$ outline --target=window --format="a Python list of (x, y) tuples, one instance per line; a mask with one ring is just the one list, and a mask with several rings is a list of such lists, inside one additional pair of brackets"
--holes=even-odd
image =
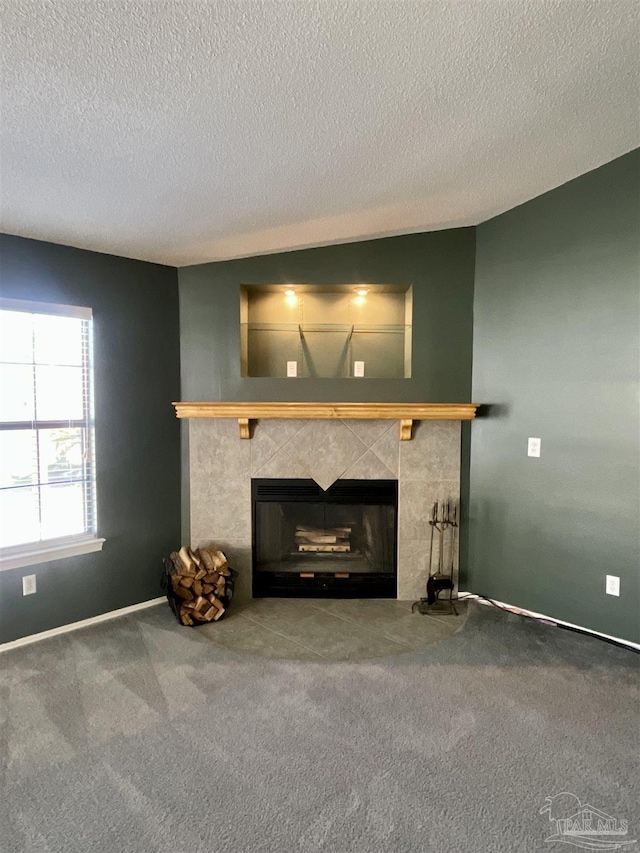
[(0, 569), (14, 568), (101, 549), (103, 540), (96, 537), (95, 467), (94, 462), (91, 354), (92, 348), (92, 309), (0, 299)]

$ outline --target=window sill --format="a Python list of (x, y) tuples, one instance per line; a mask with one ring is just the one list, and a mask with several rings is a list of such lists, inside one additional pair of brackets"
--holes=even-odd
[(0, 550), (0, 571), (10, 570), (94, 552), (102, 550), (105, 539), (92, 537), (72, 537), (22, 545), (6, 548)]

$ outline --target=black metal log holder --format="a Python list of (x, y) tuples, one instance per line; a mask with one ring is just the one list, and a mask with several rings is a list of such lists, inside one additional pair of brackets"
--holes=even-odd
[[(427, 596), (414, 603), (412, 611), (417, 610), (422, 614), (438, 612), (458, 615), (453, 599), (456, 533), (458, 526), (458, 507), (456, 502), (448, 500), (444, 502), (436, 501), (433, 505), (429, 524), (431, 528), (429, 559), (429, 572), (426, 588)], [(445, 545), (448, 538), (450, 547), (450, 559), (445, 567)], [(448, 592), (448, 600), (439, 598), (440, 592)], [(437, 547), (434, 562), (434, 539), (437, 532)]]

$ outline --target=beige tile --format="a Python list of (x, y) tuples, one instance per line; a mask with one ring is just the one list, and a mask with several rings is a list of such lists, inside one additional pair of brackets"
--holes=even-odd
[(239, 440), (236, 421), (229, 419), (198, 419), (190, 421), (190, 504), (192, 540), (200, 537), (217, 538), (223, 536), (233, 538), (250, 536), (250, 442)]
[(458, 626), (455, 622), (438, 621), (430, 617), (425, 617), (391, 601), (371, 600), (344, 600), (331, 602), (329, 612), (355, 624), (374, 632), (378, 637), (385, 637), (395, 642), (417, 648), (442, 639), (455, 631)]
[(315, 420), (310, 422), (287, 444), (287, 449), (298, 458), (307, 460), (309, 474), (323, 489), (327, 489), (334, 482), (365, 453), (367, 448), (361, 440), (340, 421)]
[(237, 419), (191, 419), (189, 426), (189, 448), (191, 479), (235, 479), (249, 476), (250, 468), (250, 442), (239, 440)]
[(399, 469), (399, 461), (400, 447), (399, 432), (396, 423), (393, 428), (386, 431), (373, 445), (371, 449), (376, 456), (392, 471), (393, 475), (397, 477)]
[(343, 420), (342, 423), (349, 429), (364, 443), (367, 448), (371, 448), (375, 443), (397, 423), (396, 421), (358, 419), (352, 420)]
[(293, 598), (265, 598), (263, 599), (254, 599), (244, 608), (243, 613), (249, 618), (259, 622), (267, 627), (277, 630), (281, 624), (291, 622), (298, 622), (317, 613), (316, 599), (304, 598), (299, 599)]
[(406, 650), (404, 646), (385, 637), (377, 636), (375, 632), (354, 623), (346, 621), (326, 611), (319, 611), (300, 620), (283, 619), (278, 628), (280, 633), (331, 660), (350, 660), (380, 657), (401, 653)]
[(254, 428), (253, 435), (249, 443), (250, 447), (251, 469), (252, 476), (256, 476), (258, 471), (265, 466), (270, 459), (275, 455), (279, 448), (279, 446), (270, 436), (261, 424), (257, 424)]
[(394, 600), (396, 605), (406, 611), (406, 610), (411, 611), (414, 604), (416, 600), (416, 597), (406, 598), (402, 598), (398, 597), (400, 598)]
[(397, 599), (370, 599), (366, 598), (358, 599), (349, 599), (335, 598), (333, 599), (315, 599), (311, 600), (315, 608), (321, 610), (338, 615), (345, 616), (351, 613), (358, 613), (369, 608), (380, 612), (391, 613), (399, 616), (404, 614), (411, 609), (411, 602), (402, 602)]
[(396, 475), (383, 463), (379, 457), (374, 454), (372, 450), (367, 450), (358, 460), (341, 475), (340, 479), (395, 479)]
[(322, 656), (287, 637), (271, 630), (264, 625), (248, 618), (242, 613), (231, 614), (217, 623), (212, 623), (197, 629), (213, 643), (227, 650), (243, 654), (250, 654), (273, 659), (323, 660)]
[(230, 539), (251, 537), (251, 504), (250, 481), (248, 473), (240, 476), (229, 475), (228, 479), (219, 474), (216, 478), (207, 479), (199, 475), (191, 477), (191, 532), (192, 540), (207, 537), (213, 539), (225, 538)]
[(308, 423), (308, 420), (302, 419), (263, 419), (258, 422), (258, 426), (266, 432), (269, 436), (279, 447), (283, 446), (294, 437), (296, 433)]
[(459, 479), (460, 472), (461, 427), (459, 421), (422, 421), (414, 426), (412, 441), (400, 442), (400, 476), (403, 481), (415, 481), (428, 482), (434, 480), (444, 480)]
[[(398, 558), (398, 599), (410, 600), (414, 601), (426, 595), (426, 584), (429, 573), (429, 548), (430, 544), (428, 539), (416, 540), (400, 539)], [(434, 544), (434, 554), (437, 552)]]
[(310, 478), (308, 453), (298, 454), (298, 448), (288, 443), (279, 449), (264, 465), (253, 472), (254, 476), (263, 478), (306, 479)]
[(429, 539), (431, 528), (429, 522), (432, 516), (432, 510), (434, 501), (459, 500), (459, 481), (455, 480), (429, 481), (411, 481), (401, 480), (399, 491), (398, 533), (400, 542), (406, 539)]

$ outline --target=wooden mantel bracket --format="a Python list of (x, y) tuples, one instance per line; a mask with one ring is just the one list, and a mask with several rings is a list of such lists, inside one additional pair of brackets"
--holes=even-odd
[(400, 441), (407, 441), (411, 440), (412, 436), (413, 420), (411, 419), (400, 419), (400, 432), (399, 437)]
[(251, 439), (251, 420), (268, 419), (375, 419), (398, 420), (400, 427), (400, 441), (411, 440), (413, 423), (422, 420), (474, 420), (479, 403), (308, 403), (285, 402), (273, 403), (235, 402), (173, 402), (177, 417), (182, 419), (197, 418), (218, 418), (237, 419), (241, 439)]

